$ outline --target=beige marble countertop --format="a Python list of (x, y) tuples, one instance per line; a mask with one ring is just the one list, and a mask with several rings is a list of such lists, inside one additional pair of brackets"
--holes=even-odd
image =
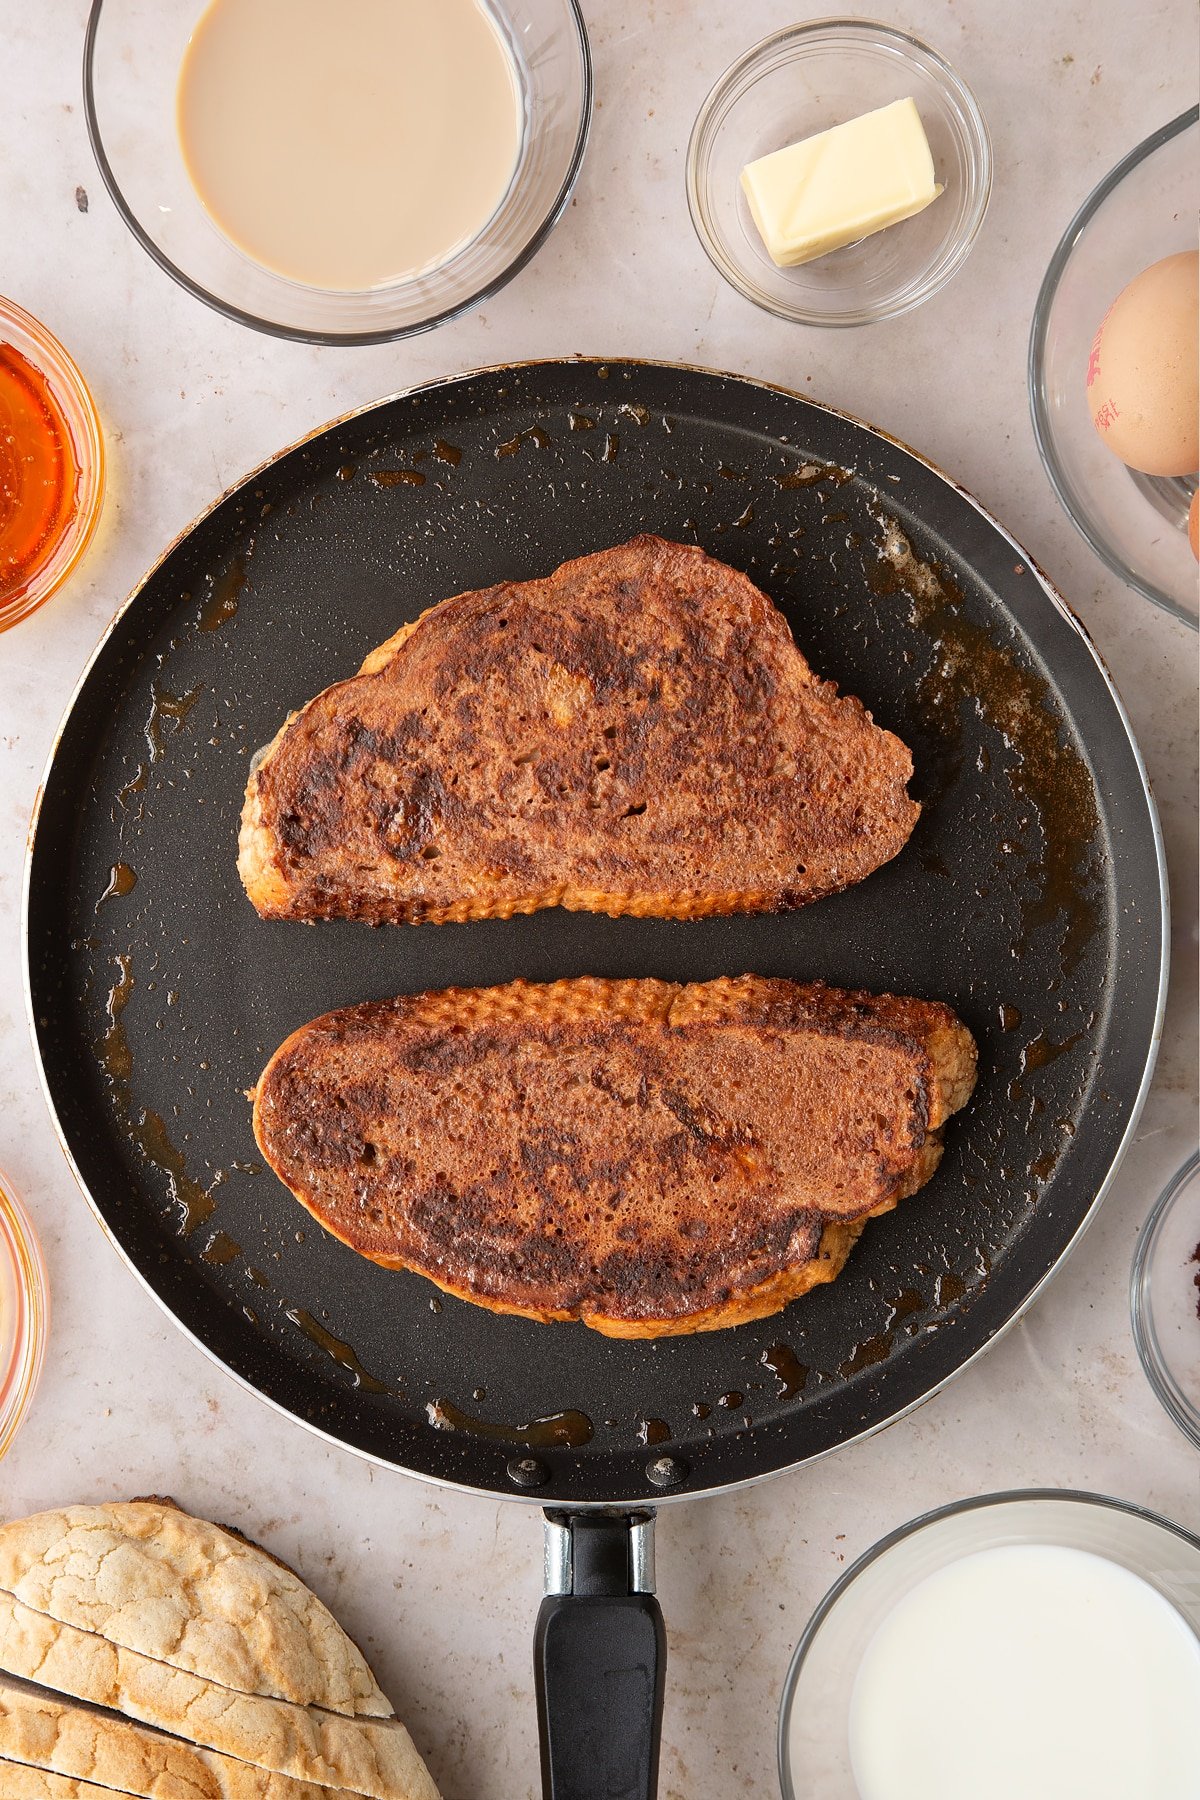
[(541, 256), (481, 311), (406, 344), (334, 352), (259, 338), (199, 306), (150, 264), (114, 213), (89, 153), (79, 92), (85, 0), (0, 0), (6, 103), (0, 114), (0, 288), (43, 319), (77, 356), (98, 398), (111, 452), (111, 489), (98, 543), (74, 582), (37, 615), (0, 639), (0, 1158), (34, 1214), (50, 1267), (55, 1319), (36, 1405), (0, 1472), (0, 1511), (7, 1515), (74, 1500), (168, 1491), (192, 1509), (239, 1525), (299, 1567), (366, 1647), (450, 1800), (522, 1800), (538, 1788), (530, 1639), (541, 1586), (538, 1511), (434, 1490), (326, 1446), (243, 1391), (173, 1327), (102, 1238), (67, 1172), (41, 1098), (20, 995), (19, 883), (27, 822), (59, 715), (94, 642), (128, 589), (190, 519), (244, 470), (331, 416), (421, 379), (506, 359), (579, 352), (686, 359), (790, 383), (890, 430), (956, 474), (1025, 543), (1089, 625), (1124, 696), (1156, 788), (1174, 881), (1175, 965), (1161, 1059), (1136, 1139), (1096, 1224), (1044, 1297), (989, 1355), (901, 1424), (807, 1469), (730, 1496), (667, 1510), (658, 1528), (659, 1591), (671, 1640), (661, 1793), (675, 1800), (775, 1793), (775, 1712), (789, 1653), (810, 1610), (845, 1563), (914, 1512), (974, 1492), (1039, 1483), (1105, 1491), (1198, 1523), (1200, 1467), (1143, 1382), (1130, 1336), (1126, 1281), (1135, 1235), (1155, 1195), (1196, 1141), (1196, 637), (1123, 588), (1092, 556), (1058, 508), (1038, 464), (1025, 398), (1025, 342), (1040, 275), (1068, 218), (1098, 179), (1136, 142), (1196, 97), (1196, 21), (1187, 1), (915, 0), (889, 17), (937, 45), (974, 86), (995, 138), (996, 181), (990, 216), (965, 272), (926, 307), (894, 324), (845, 333), (797, 329), (761, 313), (721, 283), (694, 240), (683, 194), (683, 151), (698, 103), (727, 62), (769, 29), (818, 10), (787, 0), (587, 0), (598, 95), (593, 137), (576, 198)]

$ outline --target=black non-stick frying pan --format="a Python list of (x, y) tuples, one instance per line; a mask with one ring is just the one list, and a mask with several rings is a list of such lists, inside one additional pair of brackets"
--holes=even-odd
[[(47, 772), (27, 874), (27, 947), (30, 1011), (48, 1099), (86, 1195), (131, 1266), (177, 1321), (230, 1371), (305, 1424), (377, 1460), (427, 1478), (561, 1508), (559, 1588), (595, 1596), (648, 1583), (620, 1532), (569, 1523), (586, 1506), (628, 1507), (745, 1482), (810, 1459), (895, 1419), (969, 1362), (1020, 1312), (1058, 1264), (1103, 1194), (1138, 1114), (1154, 1055), (1165, 970), (1165, 893), (1157, 821), (1125, 716), (1087, 637), (1022, 552), (967, 494), (890, 438), (797, 396), (742, 379), (669, 365), (564, 361), (487, 371), (426, 387), (354, 415), (280, 456), (224, 498), (159, 563), (113, 623), (77, 692)], [(753, 971), (939, 998), (954, 1005), (980, 1041), (980, 1082), (930, 1186), (869, 1228), (840, 1279), (773, 1319), (699, 1337), (639, 1343), (494, 1316), (367, 1262), (321, 1232), (257, 1158), (245, 1092), (290, 1030), (337, 1004), (427, 988), (588, 974), (698, 979)], [(693, 542), (746, 571), (780, 604), (805, 655), (912, 746), (922, 818), (903, 854), (855, 889), (790, 916), (663, 922), (546, 912), (505, 922), (397, 928), (259, 922), (240, 889), (233, 859), (249, 757), (297, 707), (425, 607), (458, 590), (535, 575), (644, 529)], [(621, 1615), (606, 1666), (643, 1671), (606, 1685), (622, 1706), (652, 1699), (659, 1627), (651, 1601), (630, 1603), (648, 1641), (623, 1661)], [(605, 1605), (569, 1601), (541, 1634), (542, 1675), (574, 1654), (574, 1629), (604, 1630)], [(654, 1751), (629, 1725), (617, 1733), (629, 1760), (604, 1793), (637, 1793)], [(582, 1740), (551, 1720), (548, 1765)], [(580, 1800), (593, 1789), (559, 1773), (556, 1791)]]

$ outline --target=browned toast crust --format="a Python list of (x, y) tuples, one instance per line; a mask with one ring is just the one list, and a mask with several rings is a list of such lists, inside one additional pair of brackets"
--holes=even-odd
[(906, 793), (912, 758), (900, 739), (874, 725), (863, 704), (813, 675), (776, 606), (743, 575), (693, 548), (644, 535), (618, 547), (566, 563), (546, 579), (463, 593), (433, 608), (370, 655), (358, 675), (324, 691), (287, 721), (249, 776), (242, 822), (238, 866), (249, 897), (263, 917), (414, 922), (506, 917), (546, 907), (679, 918), (790, 909), (859, 881), (900, 851), (920, 811)]
[(276, 1051), (254, 1090), (254, 1130), (265, 1159), (322, 1226), (382, 1266), (421, 1272), (447, 1291), (497, 1311), (543, 1320), (578, 1319), (611, 1335), (647, 1337), (712, 1329), (763, 1316), (838, 1273), (866, 1219), (890, 1208), (929, 1178), (941, 1154), (941, 1125), (967, 1099), (975, 1079), (975, 1046), (970, 1034), (945, 1005), (750, 976), (684, 986), (651, 980), (578, 980), (437, 992), (344, 1008), (299, 1029)]

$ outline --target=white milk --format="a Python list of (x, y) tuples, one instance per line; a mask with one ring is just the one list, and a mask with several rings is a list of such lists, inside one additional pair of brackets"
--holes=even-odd
[(188, 173), (208, 213), (222, 232), (255, 261), (305, 284), (336, 290), (363, 290), (434, 267), (480, 232), (506, 194), (518, 157), (523, 118), (516, 72), (495, 20), (480, 0), (211, 0), (191, 36), (180, 74), (177, 107), (179, 137)]
[(849, 1727), (851, 1761), (862, 1800), (1200, 1800), (1200, 1640), (1179, 1612), (1151, 1586), (1122, 1567), (1088, 1552), (1048, 1545), (1013, 1545), (970, 1554), (921, 1581), (885, 1618), (867, 1647), (853, 1690)]

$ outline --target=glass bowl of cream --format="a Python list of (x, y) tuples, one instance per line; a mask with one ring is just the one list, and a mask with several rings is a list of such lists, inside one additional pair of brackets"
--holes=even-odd
[[(686, 185), (692, 221), (705, 252), (724, 278), (757, 306), (798, 324), (832, 327), (858, 326), (902, 316), (937, 293), (963, 266), (982, 226), (991, 191), (992, 159), (989, 134), (978, 104), (964, 81), (936, 51), (908, 33), (869, 19), (825, 18), (787, 27), (750, 48), (717, 80), (699, 111), (687, 150)], [(915, 102), (941, 191), (924, 211), (797, 266), (780, 268), (773, 261), (757, 228), (741, 183), (741, 169), (770, 154), (906, 98)]]
[(377, 343), (426, 330), (481, 302), (515, 275), (536, 252), (569, 201), (584, 155), (593, 98), (588, 39), (576, 0), (354, 0), (93, 0), (85, 39), (84, 92), (89, 135), (102, 176), (125, 222), (155, 261), (190, 293), (236, 321), (281, 337), (331, 344)]
[(848, 1570), (823, 1600), (799, 1640), (784, 1688), (778, 1731), (783, 1800), (1006, 1800), (1129, 1799), (1191, 1800), (1195, 1793), (1195, 1721), (1200, 1715), (1200, 1537), (1135, 1505), (1095, 1495), (1040, 1488), (975, 1498), (928, 1513), (887, 1536)]

